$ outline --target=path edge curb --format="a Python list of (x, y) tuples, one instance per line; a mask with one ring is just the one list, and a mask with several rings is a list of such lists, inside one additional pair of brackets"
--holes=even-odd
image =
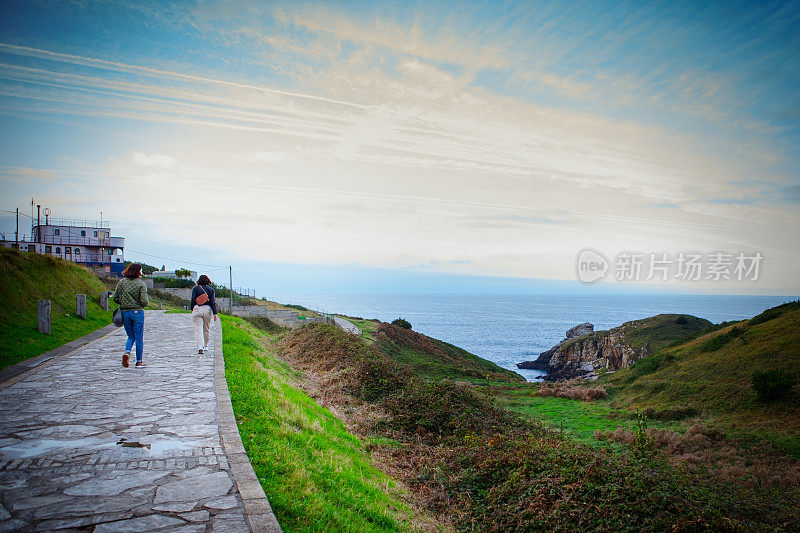
[(243, 446), (233, 411), (232, 404), (225, 375), (225, 364), (223, 355), (221, 318), (215, 321), (214, 348), (214, 379), (218, 410), (220, 435), (223, 447), (230, 466), (230, 472), (242, 498), (248, 523), (253, 533), (280, 533), (282, 530), (275, 516)]

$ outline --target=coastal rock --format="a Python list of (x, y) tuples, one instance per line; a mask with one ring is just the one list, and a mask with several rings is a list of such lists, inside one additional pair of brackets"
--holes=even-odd
[(590, 323), (586, 322), (575, 326), (566, 331), (566, 339), (562, 340), (562, 343), (570, 339), (579, 337), (594, 332), (594, 326)]
[(565, 338), (560, 341), (553, 348), (541, 353), (537, 359), (533, 361), (524, 361), (516, 364), (519, 369), (530, 369), (543, 371), (547, 372), (551, 370), (551, 360), (560, 346), (571, 340), (593, 332), (594, 328), (593, 324), (586, 322), (577, 325), (569, 329), (565, 332)]

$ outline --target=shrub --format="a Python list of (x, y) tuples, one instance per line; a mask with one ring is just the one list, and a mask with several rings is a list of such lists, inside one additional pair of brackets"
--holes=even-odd
[(543, 383), (535, 394), (538, 396), (547, 396), (585, 401), (592, 401), (605, 398), (608, 395), (604, 387), (595, 387), (591, 388), (582, 386), (574, 382), (564, 382), (562, 383)]
[(397, 318), (391, 322), (391, 324), (410, 330), (412, 329), (412, 325), (406, 320), (402, 318)]
[(752, 386), (760, 401), (774, 401), (786, 395), (794, 385), (796, 379), (784, 371), (777, 369), (772, 369), (765, 371), (757, 371), (752, 376)]
[(687, 324), (687, 320), (685, 316), (680, 316), (675, 320), (675, 324), (678, 325), (683, 325)]

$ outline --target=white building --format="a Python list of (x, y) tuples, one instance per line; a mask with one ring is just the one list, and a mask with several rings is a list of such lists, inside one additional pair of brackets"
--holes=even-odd
[(99, 222), (82, 220), (51, 219), (48, 215), (44, 224), (38, 224), (34, 221), (29, 239), (17, 240), (3, 239), (0, 243), (4, 246), (58, 257), (91, 267), (100, 268), (106, 272), (120, 274), (124, 268), (124, 253), (125, 239), (121, 237), (112, 237), (108, 221)]

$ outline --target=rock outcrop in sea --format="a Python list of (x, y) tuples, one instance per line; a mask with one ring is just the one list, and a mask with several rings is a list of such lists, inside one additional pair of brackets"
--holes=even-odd
[(653, 350), (675, 341), (691, 337), (710, 325), (709, 321), (688, 315), (678, 315), (664, 314), (644, 319), (627, 322), (618, 327), (605, 331), (595, 332), (592, 323), (583, 323), (567, 330), (566, 337), (552, 348), (540, 354), (536, 360), (517, 363), (518, 368), (539, 370), (548, 373), (542, 378), (548, 381), (566, 380), (578, 377), (591, 380), (597, 379), (597, 370), (602, 369), (613, 371), (628, 367), (638, 360), (651, 354)]

